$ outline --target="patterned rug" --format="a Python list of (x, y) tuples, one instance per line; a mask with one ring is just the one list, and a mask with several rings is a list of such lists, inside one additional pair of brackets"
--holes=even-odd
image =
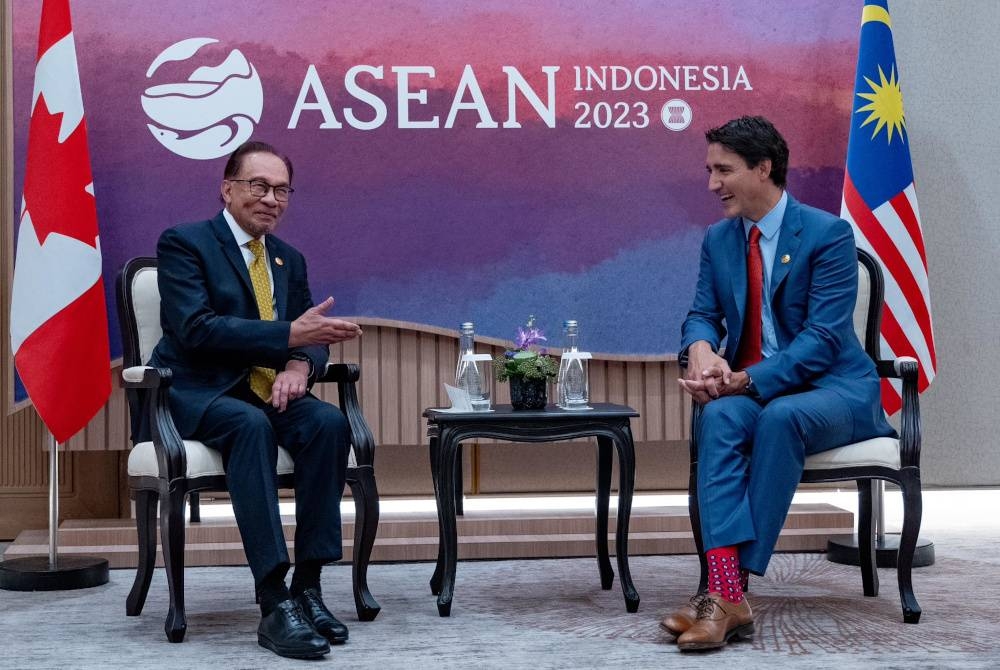
[[(863, 598), (858, 568), (834, 564), (815, 554), (778, 554), (765, 577), (752, 580), (750, 598), (757, 618), (754, 639), (701, 655), (682, 654), (657, 624), (663, 614), (686, 600), (698, 574), (694, 556), (636, 557), (631, 562), (634, 581), (642, 599), (638, 613), (627, 614), (617, 579), (611, 591), (601, 591), (595, 559), (459, 562), (452, 617), (440, 618), (427, 585), (432, 564), (375, 564), (370, 569), (369, 584), (384, 609), (374, 623), (357, 623), (353, 610), (349, 566), (333, 566), (324, 571), (324, 594), (332, 609), (351, 627), (351, 640), (315, 666), (412, 670), (426, 668), (688, 668), (728, 662), (747, 668), (1000, 668), (1000, 559), (996, 534), (967, 534), (936, 538), (937, 563), (914, 571), (914, 586), (924, 614), (919, 625), (903, 625), (894, 570), (880, 569), (881, 591), (878, 598)], [(0, 591), (0, 630), (4, 631), (0, 667), (16, 669), (177, 668), (302, 668), (304, 662), (281, 659), (256, 646), (257, 610), (253, 602), (251, 579), (247, 568), (191, 568), (186, 575), (188, 631), (184, 644), (168, 644), (162, 630), (167, 603), (164, 573), (157, 571), (142, 616), (125, 617), (124, 604), (134, 571), (113, 570), (109, 585), (76, 592), (22, 593)]]

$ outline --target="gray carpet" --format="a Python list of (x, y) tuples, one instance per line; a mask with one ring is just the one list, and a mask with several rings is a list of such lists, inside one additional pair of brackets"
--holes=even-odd
[(427, 585), (432, 564), (373, 564), (368, 580), (384, 610), (372, 624), (355, 621), (348, 566), (332, 566), (323, 572), (327, 604), (351, 626), (351, 641), (319, 662), (284, 660), (257, 646), (255, 634), (258, 617), (247, 568), (192, 568), (187, 571), (188, 634), (183, 644), (168, 644), (161, 628), (168, 603), (163, 571), (157, 571), (143, 615), (126, 618), (123, 605), (135, 571), (113, 570), (109, 585), (76, 592), (22, 593), (0, 591), (1, 668), (21, 669), (174, 668), (300, 668), (306, 666), (392, 669), (453, 668), (689, 668), (730, 662), (748, 668), (995, 668), (1000, 666), (1000, 540), (992, 529), (935, 534), (937, 564), (914, 571), (916, 593), (924, 612), (920, 625), (903, 625), (893, 570), (880, 570), (882, 594), (873, 600), (862, 597), (858, 569), (829, 563), (819, 554), (777, 554), (767, 576), (752, 582), (751, 602), (757, 615), (757, 635), (751, 640), (700, 656), (682, 655), (657, 626), (660, 615), (687, 598), (696, 578), (697, 562), (693, 556), (637, 557), (630, 564), (642, 601), (638, 614), (626, 613), (617, 579), (613, 591), (601, 591), (594, 559), (460, 562), (452, 617), (440, 619)]

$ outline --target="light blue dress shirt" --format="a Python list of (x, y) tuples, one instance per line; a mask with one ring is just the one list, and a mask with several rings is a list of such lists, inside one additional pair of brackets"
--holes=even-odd
[(781, 225), (787, 204), (788, 198), (787, 194), (784, 190), (777, 204), (756, 223), (743, 216), (742, 220), (745, 234), (748, 240), (751, 228), (756, 224), (761, 231), (761, 236), (759, 243), (761, 253), (763, 269), (762, 332), (762, 354), (765, 359), (778, 351), (773, 321), (771, 304), (768, 298), (771, 294), (771, 279)]

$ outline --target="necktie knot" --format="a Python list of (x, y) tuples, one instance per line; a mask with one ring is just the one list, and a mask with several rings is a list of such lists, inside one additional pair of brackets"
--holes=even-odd
[(759, 245), (759, 241), (761, 236), (762, 236), (762, 232), (759, 226), (755, 225), (751, 227), (749, 234), (749, 244), (753, 246)]
[(251, 251), (254, 256), (255, 260), (259, 260), (263, 257), (264, 253), (264, 246), (262, 242), (258, 239), (251, 239), (247, 244), (248, 249)]

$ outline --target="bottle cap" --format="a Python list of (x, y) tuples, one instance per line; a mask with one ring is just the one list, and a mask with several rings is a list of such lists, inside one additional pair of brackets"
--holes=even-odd
[(568, 320), (564, 321), (564, 328), (574, 327), (578, 327), (578, 323), (577, 320)]
[(472, 322), (463, 322), (460, 327), (461, 330), (464, 331), (470, 330), (474, 330), (474, 323)]

